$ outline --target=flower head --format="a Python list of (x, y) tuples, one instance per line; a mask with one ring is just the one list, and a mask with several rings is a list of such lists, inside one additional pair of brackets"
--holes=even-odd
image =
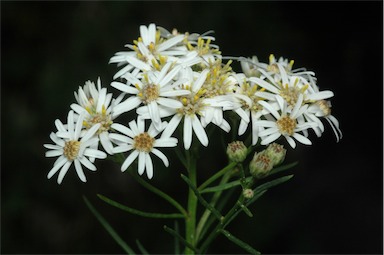
[(60, 170), (60, 171), (57, 181), (60, 184), (73, 162), (74, 163), (77, 174), (81, 181), (86, 182), (86, 178), (83, 171), (82, 166), (83, 165), (92, 171), (96, 171), (96, 167), (91, 162), (88, 158), (95, 158), (104, 159), (107, 155), (103, 152), (93, 148), (93, 145), (98, 143), (98, 138), (94, 136), (97, 131), (101, 127), (100, 123), (94, 125), (81, 136), (81, 132), (84, 119), (84, 114), (81, 114), (78, 118), (76, 123), (74, 120), (74, 112), (71, 110), (68, 115), (68, 123), (65, 127), (60, 120), (56, 120), (55, 124), (58, 130), (56, 133), (51, 133), (50, 138), (56, 144), (44, 144), (45, 149), (46, 148), (50, 150), (45, 153), (46, 157), (54, 157), (58, 156), (58, 158), (55, 162), (53, 167), (48, 174), (48, 180)]
[(153, 176), (153, 165), (150, 153), (154, 154), (162, 160), (165, 166), (170, 166), (167, 158), (161, 151), (156, 148), (161, 147), (175, 147), (177, 144), (177, 139), (172, 137), (163, 137), (158, 139), (154, 138), (165, 128), (166, 122), (162, 123), (162, 127), (160, 130), (156, 129), (152, 123), (147, 131), (145, 131), (145, 124), (143, 119), (138, 118), (136, 123), (135, 119), (129, 123), (129, 127), (116, 123), (112, 124), (112, 128), (123, 134), (111, 134), (111, 137), (118, 145), (112, 149), (114, 153), (118, 153), (131, 151), (131, 152), (122, 165), (120, 170), (125, 171), (138, 156), (138, 172), (141, 176), (146, 171), (147, 176), (150, 180)]

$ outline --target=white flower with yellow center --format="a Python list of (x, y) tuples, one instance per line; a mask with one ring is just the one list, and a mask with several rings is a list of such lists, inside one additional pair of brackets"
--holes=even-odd
[(177, 139), (172, 137), (163, 137), (158, 139), (154, 138), (164, 129), (166, 122), (162, 123), (162, 127), (160, 130), (156, 129), (152, 123), (147, 131), (145, 131), (145, 124), (143, 119), (139, 117), (136, 124), (135, 120), (129, 122), (129, 128), (123, 125), (116, 123), (112, 124), (112, 128), (122, 133), (123, 134), (111, 134), (112, 139), (114, 139), (118, 145), (112, 149), (114, 153), (120, 153), (130, 151), (131, 152), (122, 165), (120, 170), (124, 171), (131, 165), (136, 158), (138, 158), (138, 172), (141, 176), (145, 171), (150, 180), (153, 176), (153, 165), (150, 153), (154, 154), (161, 159), (166, 167), (169, 167), (169, 162), (166, 156), (161, 151), (156, 148), (161, 147), (173, 147), (177, 146)]
[(252, 145), (256, 144), (259, 138), (259, 132), (261, 132), (263, 128), (257, 125), (256, 122), (264, 115), (268, 113), (258, 101), (264, 100), (255, 94), (260, 91), (264, 91), (265, 89), (252, 82), (249, 81), (243, 73), (233, 74), (237, 81), (237, 85), (234, 90), (233, 97), (233, 106), (229, 109), (231, 109), (239, 115), (241, 119), (238, 131), (238, 135), (243, 135), (247, 129), (250, 121), (252, 121), (252, 126), (251, 130), (252, 136)]
[(207, 77), (208, 72), (207, 68), (197, 75), (196, 79), (193, 72), (191, 68), (188, 68), (183, 71), (182, 77), (188, 80), (182, 85), (191, 92), (189, 94), (184, 96), (180, 96), (179, 99), (182, 104), (179, 108), (176, 109), (168, 115), (174, 115), (163, 132), (161, 137), (167, 137), (171, 136), (180, 123), (182, 119), (184, 119), (183, 130), (183, 137), (184, 147), (187, 151), (190, 147), (192, 142), (193, 131), (203, 146), (208, 146), (208, 138), (206, 133), (201, 123), (199, 118), (204, 110), (208, 105), (205, 98), (201, 96), (206, 92), (201, 88)]
[(176, 46), (184, 39), (184, 35), (177, 35), (168, 39), (162, 38), (159, 30), (157, 29), (155, 24), (151, 24), (147, 27), (143, 25), (140, 28), (140, 37), (136, 40), (134, 40), (134, 44), (124, 45), (133, 51), (122, 52), (118, 52), (110, 59), (110, 63), (116, 63), (120, 66), (125, 64), (127, 65), (115, 74), (114, 79), (121, 77), (130, 72), (138, 73), (138, 71), (136, 70), (147, 71), (158, 68), (158, 65), (162, 65), (165, 61), (172, 62), (177, 60), (178, 56), (186, 55), (189, 52), (185, 46)]
[(309, 128), (318, 126), (315, 122), (310, 122), (298, 123), (298, 119), (307, 111), (308, 105), (302, 106), (303, 96), (300, 94), (298, 99), (295, 105), (291, 111), (286, 102), (280, 96), (276, 96), (279, 107), (277, 109), (269, 103), (265, 101), (258, 101), (274, 118), (273, 120), (262, 120), (256, 121), (256, 125), (267, 128), (259, 133), (262, 140), (261, 143), (263, 145), (267, 145), (273, 142), (281, 136), (284, 136), (292, 148), (295, 148), (296, 144), (293, 138), (294, 138), (301, 143), (308, 145), (312, 144), (310, 140), (304, 136), (298, 133)]
[(68, 115), (68, 124), (64, 126), (60, 120), (54, 121), (58, 131), (57, 133), (51, 133), (50, 138), (56, 144), (44, 144), (45, 148), (49, 149), (44, 156), (49, 157), (58, 157), (54, 164), (53, 168), (48, 172), (48, 180), (60, 170), (57, 181), (60, 184), (73, 162), (74, 163), (77, 174), (81, 181), (86, 182), (86, 178), (83, 171), (82, 166), (83, 165), (91, 171), (96, 171), (96, 166), (86, 157), (104, 159), (107, 155), (103, 152), (93, 148), (93, 145), (98, 143), (98, 138), (94, 136), (102, 124), (95, 124), (80, 137), (84, 118), (84, 114), (81, 114), (78, 118), (77, 122), (74, 121), (74, 112), (71, 110)]
[(112, 93), (107, 93), (107, 89), (101, 87), (101, 81), (98, 77), (97, 84), (97, 89), (93, 82), (87, 81), (83, 87), (79, 87), (78, 93), (74, 93), (78, 104), (72, 104), (71, 107), (78, 115), (84, 113), (85, 117), (84, 116), (83, 126), (88, 130), (96, 124), (100, 124), (100, 128), (98, 129), (96, 133), (99, 137), (102, 145), (105, 150), (108, 154), (112, 154), (112, 144), (109, 138), (110, 125), (111, 127), (113, 120), (119, 115), (113, 113), (113, 109), (115, 105), (119, 103), (122, 99), (122, 94), (116, 99), (112, 99)]
[(161, 125), (161, 118), (159, 106), (162, 106), (167, 108), (176, 109), (182, 107), (182, 103), (174, 98), (174, 97), (186, 95), (190, 93), (188, 90), (184, 90), (179, 88), (181, 80), (174, 80), (182, 67), (178, 66), (175, 66), (171, 63), (167, 63), (161, 70), (160, 72), (156, 71), (154, 72), (150, 71), (144, 74), (141, 79), (128, 74), (127, 77), (129, 85), (118, 82), (112, 82), (110, 85), (126, 93), (133, 95), (118, 105), (114, 109), (114, 113), (119, 114), (126, 112), (138, 107), (143, 104), (142, 107), (147, 109), (151, 120), (152, 120), (156, 128), (160, 129)]
[[(266, 89), (268, 91), (261, 92), (257, 92), (257, 96), (267, 99), (271, 101), (276, 101), (276, 95), (280, 95), (288, 104), (288, 106), (293, 107), (296, 103), (300, 94), (301, 96), (302, 94), (304, 103), (308, 103), (319, 100), (328, 99), (334, 95), (332, 91), (315, 91), (308, 81), (304, 77), (300, 76), (291, 76), (287, 74), (283, 66), (278, 63), (277, 66), (280, 70), (281, 80), (276, 82), (274, 78), (268, 74), (264, 73), (265, 76), (269, 82), (265, 80), (260, 78), (254, 77), (248, 79), (253, 82)], [(263, 72), (262, 70), (259, 71)]]

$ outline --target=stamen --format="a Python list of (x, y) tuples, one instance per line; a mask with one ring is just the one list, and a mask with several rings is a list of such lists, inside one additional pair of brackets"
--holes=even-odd
[(294, 133), (294, 129), (296, 128), (296, 124), (297, 125), (295, 120), (290, 118), (289, 116), (286, 116), (282, 117), (278, 120), (276, 122), (278, 128), (281, 134), (286, 135), (292, 136)]
[(80, 147), (80, 141), (77, 141), (72, 140), (65, 142), (65, 143), (63, 151), (63, 155), (69, 160), (74, 160), (78, 155), (78, 154)]
[(144, 152), (149, 152), (152, 150), (155, 139), (152, 137), (146, 132), (144, 132), (134, 137), (134, 143), (133, 145), (135, 149)]

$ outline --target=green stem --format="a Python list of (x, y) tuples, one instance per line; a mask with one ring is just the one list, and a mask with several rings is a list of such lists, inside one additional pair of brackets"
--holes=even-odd
[[(197, 197), (194, 192), (192, 188), (189, 188), (188, 195), (188, 216), (186, 219), (186, 242), (190, 244), (195, 248), (195, 237), (196, 225), (196, 221), (197, 201), (198, 203)], [(196, 160), (193, 154), (192, 149), (186, 152), (188, 168), (188, 176), (190, 181), (192, 185), (196, 186), (197, 181), (196, 170)], [(190, 247), (186, 247), (185, 254), (195, 254), (195, 250), (191, 249)]]
[[(197, 226), (196, 233), (196, 240), (199, 241), (200, 236), (204, 227), (208, 227), (206, 225), (206, 223), (208, 219), (211, 214), (211, 211), (207, 209), (206, 209), (201, 218)], [(220, 197), (222, 193), (222, 191), (217, 191), (213, 196), (210, 204), (212, 207), (216, 207), (215, 206)], [(222, 178), (219, 185), (221, 185), (227, 183), (231, 176), (231, 174), (227, 173), (222, 177)]]

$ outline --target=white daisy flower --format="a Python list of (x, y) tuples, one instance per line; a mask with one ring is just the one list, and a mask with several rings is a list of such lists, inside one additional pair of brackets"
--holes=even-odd
[(265, 101), (259, 101), (259, 103), (276, 119), (272, 120), (262, 120), (256, 121), (256, 125), (263, 126), (261, 127), (267, 128), (258, 134), (262, 139), (261, 144), (265, 145), (269, 144), (273, 142), (281, 136), (284, 136), (292, 148), (295, 148), (296, 144), (293, 138), (302, 143), (308, 145), (312, 144), (310, 140), (304, 136), (298, 133), (301, 131), (318, 125), (314, 122), (310, 122), (298, 123), (297, 119), (303, 115), (306, 110), (307, 112), (308, 105), (302, 106), (303, 96), (300, 94), (297, 102), (294, 107), (291, 111), (286, 102), (280, 96), (276, 96), (278, 102), (279, 108), (277, 109), (267, 102)]
[(153, 122), (156, 128), (160, 129), (161, 125), (161, 117), (159, 107), (159, 105), (170, 108), (176, 109), (182, 107), (182, 103), (172, 97), (187, 95), (191, 92), (187, 90), (179, 89), (179, 86), (182, 80), (173, 80), (177, 75), (182, 67), (179, 66), (171, 67), (173, 63), (167, 63), (160, 72), (154, 72), (150, 71), (144, 74), (141, 79), (130, 75), (126, 76), (130, 84), (135, 84), (133, 86), (118, 82), (112, 82), (110, 85), (124, 92), (133, 95), (125, 101), (121, 103), (114, 108), (114, 114), (120, 114), (129, 111), (143, 104), (145, 105), (141, 107), (147, 108), (151, 119)]
[(317, 127), (313, 127), (313, 129), (317, 136), (320, 137), (324, 131), (324, 126), (321, 121), (322, 117), (323, 118), (328, 122), (332, 129), (336, 137), (337, 143), (341, 138), (342, 140), (342, 133), (339, 127), (339, 123), (337, 119), (332, 115), (331, 114), (331, 105), (330, 101), (323, 100), (319, 100), (309, 106), (307, 111), (304, 113), (304, 117), (309, 120), (317, 123), (318, 125)]
[(53, 168), (48, 172), (48, 180), (60, 170), (57, 181), (60, 184), (73, 162), (74, 163), (77, 174), (81, 181), (86, 182), (86, 178), (83, 171), (82, 166), (83, 165), (91, 171), (96, 171), (95, 165), (91, 163), (87, 157), (103, 159), (107, 156), (104, 152), (91, 148), (95, 144), (97, 144), (99, 139), (93, 135), (99, 130), (101, 124), (95, 124), (80, 137), (85, 114), (81, 114), (78, 118), (77, 122), (74, 121), (74, 112), (71, 110), (68, 115), (68, 124), (64, 126), (60, 120), (56, 120), (55, 124), (58, 130), (58, 133), (51, 133), (50, 138), (56, 144), (44, 144), (45, 148), (49, 149), (44, 156), (49, 157), (58, 157), (54, 164)]
[(114, 153), (120, 153), (130, 151), (131, 152), (122, 165), (120, 170), (125, 171), (138, 156), (138, 172), (141, 176), (145, 171), (150, 180), (153, 176), (153, 165), (150, 153), (154, 154), (161, 159), (166, 167), (169, 167), (169, 162), (166, 156), (159, 150), (156, 148), (163, 147), (173, 147), (177, 146), (177, 139), (172, 137), (163, 137), (158, 139), (154, 138), (164, 129), (166, 122), (162, 123), (162, 127), (160, 130), (156, 129), (152, 123), (147, 131), (145, 131), (145, 125), (144, 120), (139, 117), (137, 122), (134, 120), (129, 123), (129, 128), (123, 125), (116, 123), (112, 124), (112, 128), (122, 133), (124, 135), (118, 134), (111, 134), (112, 138), (117, 141), (118, 145), (113, 150)]
[(110, 63), (116, 63), (120, 66), (125, 64), (127, 65), (115, 74), (114, 79), (118, 78), (131, 71), (138, 73), (138, 70), (144, 71), (159, 68), (155, 66), (164, 61), (173, 62), (177, 60), (178, 56), (186, 55), (189, 52), (185, 46), (176, 46), (184, 39), (184, 35), (177, 35), (169, 39), (161, 38), (160, 30), (156, 29), (156, 25), (152, 23), (147, 27), (143, 25), (140, 28), (140, 37), (132, 44), (124, 45), (133, 51), (122, 52), (118, 52), (110, 59)]
[(268, 74), (261, 70), (269, 82), (268, 82), (263, 79), (255, 77), (250, 77), (249, 80), (253, 82), (266, 89), (268, 91), (262, 92), (257, 92), (257, 96), (267, 99), (271, 101), (276, 101), (276, 95), (280, 95), (288, 104), (291, 108), (295, 105), (298, 99), (299, 95), (303, 96), (304, 103), (306, 103), (330, 98), (334, 95), (332, 91), (315, 91), (308, 81), (304, 77), (300, 76), (291, 76), (287, 74), (283, 66), (278, 63), (277, 66), (279, 68), (281, 77), (281, 81), (276, 82), (274, 78)]
[(243, 135), (247, 129), (250, 121), (252, 122), (252, 126), (251, 130), (252, 134), (252, 145), (256, 144), (259, 138), (259, 133), (264, 129), (255, 123), (264, 115), (268, 113), (259, 102), (259, 101), (264, 99), (256, 95), (256, 92), (266, 90), (263, 88), (261, 88), (256, 84), (252, 82), (248, 81), (245, 74), (239, 73), (232, 76), (236, 78), (237, 82), (233, 96), (234, 100), (231, 109), (238, 114), (241, 118), (238, 131), (238, 135)]
[(86, 129), (90, 129), (92, 127), (96, 124), (101, 124), (99, 128), (96, 133), (99, 137), (102, 145), (105, 150), (108, 154), (112, 154), (112, 144), (109, 138), (110, 125), (111, 127), (113, 120), (120, 114), (114, 114), (113, 109), (115, 105), (119, 103), (122, 99), (123, 95), (121, 95), (116, 99), (112, 99), (112, 93), (107, 93), (107, 89), (101, 87), (101, 81), (98, 77), (97, 84), (97, 89), (93, 82), (89, 81), (86, 82), (83, 88), (79, 87), (78, 93), (74, 92), (77, 104), (72, 104), (71, 107), (77, 114), (84, 114), (84, 118), (83, 125)]
[(168, 115), (174, 115), (163, 132), (161, 137), (167, 137), (171, 136), (180, 123), (184, 117), (183, 132), (183, 137), (184, 147), (187, 151), (190, 147), (192, 142), (193, 131), (203, 146), (208, 146), (208, 138), (199, 118), (204, 110), (208, 104), (205, 98), (201, 96), (205, 93), (201, 88), (207, 77), (209, 70), (205, 69), (195, 78), (193, 72), (191, 68), (188, 68), (183, 71), (182, 77), (188, 80), (182, 85), (192, 93), (184, 96), (179, 97), (180, 102), (182, 103), (181, 107), (177, 108), (172, 112)]

